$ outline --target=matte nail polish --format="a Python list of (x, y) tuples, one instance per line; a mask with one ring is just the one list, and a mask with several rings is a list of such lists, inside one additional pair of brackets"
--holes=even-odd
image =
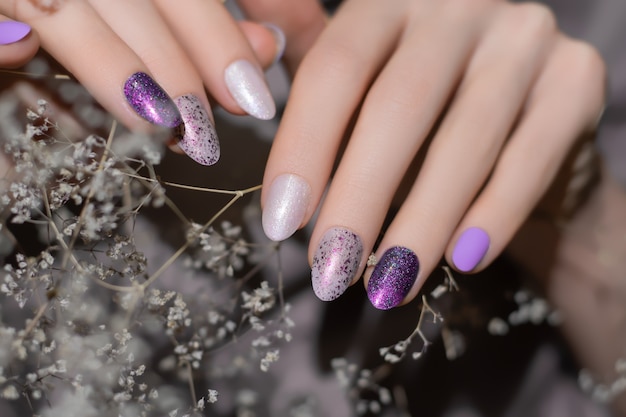
[(274, 64), (281, 60), (286, 48), (286, 37), (282, 29), (276, 25), (271, 23), (265, 23), (261, 24), (271, 31), (274, 37), (276, 45), (276, 50), (274, 58), (273, 63)]
[(150, 122), (157, 125), (173, 128), (179, 126), (182, 122), (181, 116), (176, 106), (172, 100), (165, 92), (148, 74), (141, 72), (137, 72), (129, 77), (125, 83), (123, 90), (126, 98), (128, 102), (138, 115)]
[(453, 250), (452, 259), (454, 265), (460, 272), (468, 272), (474, 269), (486, 255), (490, 245), (490, 239), (488, 234), (482, 228), (472, 227), (464, 231), (459, 238)]
[(218, 137), (214, 126), (204, 106), (199, 98), (191, 94), (176, 97), (174, 101), (181, 115), (183, 122), (177, 129), (178, 146), (192, 159), (200, 164), (208, 166), (214, 164), (219, 160), (220, 154), (220, 147)]
[(325, 233), (314, 256), (312, 266), (312, 286), (315, 294), (321, 301), (331, 301), (342, 295), (349, 286), (357, 272), (363, 251), (362, 241), (358, 235), (344, 228), (332, 228)]
[(373, 306), (382, 310), (387, 310), (399, 305), (409, 292), (416, 280), (419, 270), (419, 262), (415, 252), (405, 247), (398, 246), (387, 249), (375, 267), (368, 283), (367, 290), (368, 297)]
[(281, 241), (291, 236), (301, 225), (307, 210), (310, 200), (310, 187), (306, 181), (301, 177), (291, 174), (284, 174), (275, 178), (269, 189), (262, 215), (262, 224), (264, 231), (268, 238), (274, 241)]
[(27, 24), (22, 22), (14, 21), (4, 21), (0, 23), (0, 45), (6, 45), (18, 42), (26, 37), (31, 31), (31, 27)]
[(251, 62), (242, 59), (232, 63), (225, 69), (225, 82), (228, 89), (235, 100), (242, 109), (250, 115), (262, 120), (268, 120), (274, 117), (276, 110), (275, 103), (272, 97), (263, 75)]

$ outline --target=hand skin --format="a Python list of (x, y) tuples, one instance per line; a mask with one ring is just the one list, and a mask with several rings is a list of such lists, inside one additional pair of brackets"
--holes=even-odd
[[(367, 289), (374, 306), (388, 308), (413, 299), (424, 281), (444, 254), (450, 264), (466, 274), (480, 271), (499, 255), (548, 188), (566, 155), (581, 134), (592, 129), (603, 106), (605, 94), (605, 67), (595, 48), (560, 33), (550, 9), (534, 3), (515, 4), (493, 0), (447, 1), (401, 0), (383, 3), (372, 0), (347, 0), (330, 21), (307, 53), (289, 51), (291, 57), (304, 57), (289, 64), (297, 68), (291, 94), (268, 161), (263, 186), (264, 225), (271, 238), (279, 241), (306, 224), (320, 207), (308, 254), (314, 269), (313, 286), (320, 297), (319, 286), (340, 287), (329, 300), (363, 275), (366, 287), (372, 275), (372, 268), (365, 269), (367, 257), (374, 251), (378, 260), (392, 247), (407, 248), (418, 256), (419, 270), (416, 277), (378, 271), (375, 290)], [(356, 268), (351, 268), (349, 280), (338, 270), (316, 271), (328, 250), (327, 232), (338, 229), (356, 235), (363, 245)], [(453, 253), (465, 230), (477, 228), (487, 233), (487, 243), (471, 267), (455, 265)], [(401, 195), (401, 207), (378, 247), (373, 248), (385, 217), (397, 193)], [(285, 5), (279, 0), (260, 0), (252, 12), (257, 17), (259, 8)], [(377, 305), (378, 292), (395, 292), (390, 303)], [(321, 16), (316, 24), (308, 22), (312, 33), (317, 33), (322, 22)], [(415, 178), (409, 176), (415, 169), (414, 161), (423, 157)], [(399, 188), (403, 179), (410, 189), (404, 196)], [(333, 265), (343, 265), (344, 259), (336, 259)], [(331, 181), (323, 203), (320, 198)], [(345, 151), (339, 152), (346, 137)], [(348, 253), (339, 247), (335, 253)]]
[[(135, 131), (150, 131), (154, 129), (149, 122), (169, 127), (185, 124), (185, 135), (190, 135), (190, 143), (211, 139), (199, 135), (209, 130), (215, 135), (208, 91), (212, 100), (234, 114), (250, 114), (263, 119), (273, 118), (275, 106), (263, 77), (262, 69), (270, 65), (278, 52), (275, 33), (263, 25), (250, 22), (236, 22), (222, 3), (197, 0), (187, 1), (184, 8), (166, 0), (139, 0), (131, 2), (124, 0), (71, 0), (47, 3), (37, 1), (0, 0), (0, 21), (14, 20), (28, 24), (33, 29), (27, 37), (17, 42), (0, 46), (0, 68), (12, 68), (26, 63), (41, 46), (72, 74), (118, 121)], [(146, 80), (152, 79), (147, 96), (156, 98), (159, 88), (163, 90), (163, 95), (156, 104), (140, 95), (141, 91), (127, 90), (130, 80), (138, 80), (129, 85), (141, 85)], [(203, 111), (200, 117), (188, 124), (183, 111), (190, 112), (199, 105)], [(220, 149), (211, 161), (196, 160), (207, 165), (216, 162)], [(148, 77), (132, 78), (135, 73), (145, 73)], [(191, 155), (199, 149), (183, 148)], [(202, 129), (195, 127), (202, 122)]]

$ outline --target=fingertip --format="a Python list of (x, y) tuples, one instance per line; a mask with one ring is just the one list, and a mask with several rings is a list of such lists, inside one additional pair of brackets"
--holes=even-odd
[(31, 60), (38, 51), (40, 44), (40, 40), (38, 34), (28, 25), (22, 22), (10, 21), (2, 21), (0, 24), (0, 67), (5, 68), (16, 68), (22, 66)]
[(263, 69), (267, 69), (280, 60), (283, 56), (286, 45), (286, 38), (282, 29), (277, 25), (270, 23), (257, 23), (249, 21), (239, 21), (238, 23), (242, 32), (248, 41), (260, 64)]

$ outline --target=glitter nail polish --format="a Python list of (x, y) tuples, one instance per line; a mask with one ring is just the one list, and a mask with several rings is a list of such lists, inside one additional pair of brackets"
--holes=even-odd
[(215, 128), (208, 114), (199, 98), (191, 94), (178, 97), (174, 101), (181, 115), (183, 122), (177, 129), (178, 146), (192, 159), (200, 164), (208, 166), (214, 164), (219, 160), (220, 154), (220, 149), (219, 142)]
[(138, 115), (152, 123), (158, 125), (172, 128), (180, 125), (182, 121), (181, 116), (175, 104), (158, 84), (148, 75), (142, 72), (137, 72), (129, 77), (124, 86), (124, 94), (128, 102)]
[(2, 21), (0, 24), (0, 45), (6, 45), (18, 42), (26, 37), (31, 31), (31, 27), (27, 24), (22, 22), (14, 21)]
[(490, 238), (486, 231), (480, 228), (472, 227), (464, 231), (459, 238), (452, 253), (452, 260), (455, 267), (462, 272), (468, 272), (474, 269), (486, 255), (490, 245)]
[(405, 247), (396, 246), (387, 250), (376, 265), (368, 283), (367, 290), (368, 297), (373, 306), (382, 310), (387, 310), (399, 305), (409, 292), (416, 280), (419, 270), (419, 262), (415, 253), (411, 250)]
[(274, 117), (276, 110), (275, 103), (272, 97), (263, 75), (251, 62), (242, 59), (232, 63), (225, 69), (225, 83), (232, 96), (241, 108), (250, 115), (262, 120), (268, 120)]
[(344, 228), (332, 228), (325, 233), (313, 258), (311, 278), (313, 290), (317, 297), (323, 301), (331, 301), (342, 295), (349, 286), (358, 270), (363, 251), (362, 241), (358, 235)]
[(286, 239), (296, 232), (304, 220), (310, 200), (310, 187), (306, 181), (301, 177), (293, 174), (284, 174), (275, 178), (269, 189), (262, 215), (262, 226), (267, 237), (274, 241), (281, 241)]

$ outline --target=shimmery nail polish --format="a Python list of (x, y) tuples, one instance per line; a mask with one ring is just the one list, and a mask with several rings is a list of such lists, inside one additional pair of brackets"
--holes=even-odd
[(220, 154), (220, 149), (219, 142), (215, 128), (208, 114), (199, 98), (191, 94), (178, 97), (174, 101), (181, 115), (183, 122), (177, 129), (178, 146), (192, 159), (202, 165), (213, 165), (219, 160)]
[(271, 23), (262, 23), (262, 25), (272, 32), (276, 43), (276, 50), (274, 58), (273, 63), (274, 64), (280, 61), (285, 51), (286, 45), (286, 37), (282, 29), (276, 25)]
[(137, 72), (129, 77), (124, 86), (124, 94), (128, 102), (138, 115), (150, 122), (159, 125), (172, 128), (180, 125), (182, 122), (181, 116), (175, 104), (158, 84), (148, 75), (142, 72)]
[(368, 297), (375, 308), (383, 310), (390, 309), (399, 305), (409, 292), (416, 280), (419, 270), (419, 262), (415, 253), (411, 250), (405, 247), (396, 246), (389, 249), (385, 252), (375, 267), (368, 283), (367, 290)]
[(232, 63), (225, 69), (225, 82), (228, 89), (235, 100), (242, 109), (252, 116), (262, 120), (268, 120), (274, 117), (276, 110), (275, 103), (272, 97), (263, 75), (251, 62), (242, 59)]
[(488, 250), (490, 245), (490, 239), (488, 234), (482, 228), (472, 227), (464, 231), (459, 238), (453, 250), (452, 259), (454, 265), (460, 272), (468, 272), (474, 269), (484, 257)]
[(16, 21), (4, 21), (0, 23), (0, 45), (6, 45), (18, 42), (26, 37), (31, 31), (31, 27), (25, 23)]
[(314, 256), (312, 266), (312, 287), (317, 297), (323, 301), (332, 301), (344, 293), (352, 281), (358, 269), (363, 251), (362, 242), (358, 235), (344, 228), (332, 228), (325, 233)]
[(301, 177), (291, 174), (284, 174), (275, 178), (269, 189), (262, 215), (262, 224), (264, 231), (268, 238), (275, 241), (281, 241), (291, 236), (301, 225), (307, 210), (310, 200), (310, 187), (306, 181)]

